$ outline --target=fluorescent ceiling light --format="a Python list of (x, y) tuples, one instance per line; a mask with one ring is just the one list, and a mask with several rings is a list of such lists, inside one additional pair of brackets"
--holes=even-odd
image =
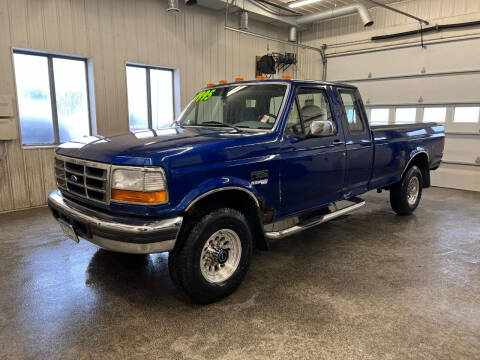
[(299, 0), (301, 1), (290, 2), (288, 5), (289, 8), (294, 8), (303, 6), (311, 4), (316, 2), (323, 1), (321, 0)]

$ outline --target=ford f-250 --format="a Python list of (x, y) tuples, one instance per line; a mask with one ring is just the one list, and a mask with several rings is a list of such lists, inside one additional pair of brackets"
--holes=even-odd
[(58, 189), (50, 194), (48, 204), (66, 234), (75, 240), (83, 238), (107, 250), (137, 254), (169, 252), (168, 265), (172, 281), (197, 303), (208, 303), (229, 295), (240, 284), (248, 269), (253, 247), (267, 249), (271, 240), (285, 237), (363, 207), (366, 203), (357, 196), (372, 190), (389, 190), (392, 209), (399, 215), (409, 215), (419, 204), (423, 188), (430, 187), (430, 171), (440, 167), (444, 145), (444, 127), (434, 123), (370, 127), (359, 92), (355, 87), (341, 84), (295, 80), (265, 80), (237, 82), (208, 87), (199, 92), (174, 123), (165, 129), (134, 132), (107, 138), (91, 137), (61, 145), (55, 154), (55, 172)]

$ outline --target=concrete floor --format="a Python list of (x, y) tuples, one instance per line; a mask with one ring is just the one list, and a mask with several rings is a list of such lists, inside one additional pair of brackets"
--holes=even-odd
[(85, 241), (78, 244), (64, 238), (46, 208), (0, 215), (0, 291), (0, 358), (5, 359), (30, 358), (34, 359), (133, 358), (204, 359), (313, 359), (391, 358), (480, 359), (480, 193), (431, 188), (425, 191), (420, 207), (412, 217), (396, 217), (390, 209), (387, 194), (368, 193), (366, 209), (275, 244), (271, 252), (256, 252), (248, 276), (235, 294), (219, 303), (207, 306), (194, 306), (174, 288), (168, 276), (167, 255), (131, 256), (105, 252)]

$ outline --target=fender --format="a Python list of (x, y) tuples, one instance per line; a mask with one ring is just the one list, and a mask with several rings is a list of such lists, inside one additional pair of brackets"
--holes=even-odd
[(246, 180), (234, 177), (220, 177), (222, 178), (209, 179), (193, 189), (183, 198), (178, 207), (186, 212), (199, 200), (211, 194), (222, 191), (233, 190), (239, 190), (244, 192), (249, 195), (254, 202), (257, 208), (260, 208), (259, 195), (255, 188), (248, 182)]
[(406, 164), (406, 165), (403, 170), (400, 178), (402, 178), (405, 173), (407, 170), (410, 164), (418, 155), (423, 153), (426, 154), (428, 163), (430, 163), (430, 158), (428, 153), (426, 149), (422, 147), (417, 147), (417, 148), (413, 150), (410, 154), (410, 158)]

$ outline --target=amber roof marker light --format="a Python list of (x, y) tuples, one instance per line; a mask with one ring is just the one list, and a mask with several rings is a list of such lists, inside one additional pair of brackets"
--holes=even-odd
[(245, 81), (246, 80), (242, 77), (236, 77), (235, 80), (237, 82)]
[(282, 75), (281, 78), (284, 79), (292, 79), (292, 76), (290, 75)]

